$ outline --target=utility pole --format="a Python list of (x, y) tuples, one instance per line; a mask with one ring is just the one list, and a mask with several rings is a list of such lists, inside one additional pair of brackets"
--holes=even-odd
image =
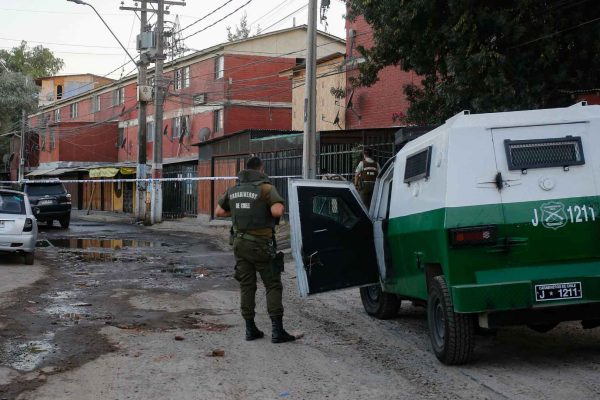
[(308, 28), (307, 33), (307, 52), (306, 63), (305, 86), (304, 113), (304, 129), (303, 152), (303, 179), (316, 179), (316, 79), (316, 49), (317, 0), (309, 0)]
[[(141, 180), (147, 178), (146, 163), (147, 165), (147, 102), (141, 98), (139, 91), (138, 94), (139, 98), (138, 109), (138, 162), (136, 172), (137, 183), (136, 212), (137, 221), (146, 221), (146, 181)], [(147, 63), (144, 57), (140, 54), (140, 60), (138, 66), (138, 91), (140, 87), (147, 85)], [(140, 37), (146, 32), (147, 26), (147, 4), (146, 0), (141, 0), (140, 23)], [(140, 53), (144, 50), (140, 49)]]
[(24, 177), (25, 161), (25, 146), (26, 142), (25, 138), (26, 134), (27, 116), (25, 109), (23, 109), (22, 112), (21, 130), (20, 145), (20, 156), (19, 160), (18, 179), (19, 182), (23, 181)]
[[(169, 11), (165, 10), (165, 5), (171, 5), (186, 6), (185, 1), (163, 0), (141, 0), (141, 8), (136, 7), (120, 6), (121, 10), (140, 12), (141, 29), (140, 36), (145, 35), (148, 22), (148, 12), (156, 13), (157, 17), (156, 27), (154, 32), (156, 43), (153, 54), (142, 51), (150, 49), (141, 49), (140, 60), (138, 64), (138, 86), (147, 86), (147, 66), (152, 59), (155, 63), (154, 98), (154, 137), (152, 167), (152, 179), (162, 179), (162, 153), (163, 111), (166, 86), (164, 82), (163, 71), (163, 64), (165, 59), (164, 50), (164, 15), (169, 15)], [(162, 222), (162, 182), (153, 180), (150, 190), (150, 210), (147, 210), (148, 185), (143, 181), (138, 181), (137, 189), (136, 216), (150, 224)], [(138, 164), (136, 172), (137, 179), (146, 179), (147, 154), (146, 150), (147, 136), (147, 102), (139, 100), (138, 120)], [(147, 8), (148, 2), (157, 4), (156, 9), (151, 10)]]
[(151, 204), (152, 204), (150, 220), (151, 224), (160, 223), (162, 220), (162, 182), (157, 179), (162, 179), (163, 147), (162, 139), (163, 133), (163, 116), (164, 90), (163, 63), (165, 58), (164, 53), (164, 10), (165, 4), (164, 0), (158, 0), (157, 8), (156, 39), (157, 43), (156, 50), (155, 73), (155, 92), (154, 107), (155, 135), (153, 149), (152, 174), (153, 181), (152, 186)]

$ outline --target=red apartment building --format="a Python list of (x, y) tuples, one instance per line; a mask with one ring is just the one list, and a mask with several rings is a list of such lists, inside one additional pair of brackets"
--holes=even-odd
[[(163, 144), (163, 160), (165, 176), (196, 176), (198, 163), (198, 148), (191, 145), (249, 129), (290, 130), (292, 122), (292, 88), (290, 80), (279, 76), (280, 71), (303, 62), (306, 48), (306, 25), (221, 44), (165, 63), (164, 81), (169, 83), (164, 109), (163, 129), (154, 129), (153, 104), (148, 105), (148, 135), (147, 152), (150, 165), (154, 136), (161, 133)], [(138, 137), (137, 92), (136, 76), (132, 75), (76, 96), (54, 102), (30, 117), (29, 123), (39, 138), (39, 167), (29, 176), (111, 176), (130, 173), (137, 160)], [(94, 191), (92, 185), (79, 185), (76, 195), (80, 206), (119, 211), (132, 211), (132, 185), (103, 184), (102, 190)], [(317, 40), (319, 57), (342, 51), (346, 47), (343, 40), (319, 31)], [(196, 196), (195, 190), (184, 189), (185, 195)]]
[(369, 49), (373, 44), (372, 27), (361, 17), (357, 17), (355, 21), (346, 21), (346, 28), (347, 37), (346, 44), (347, 70), (346, 76), (347, 88), (346, 105), (351, 100), (351, 108), (346, 110), (346, 129), (361, 129), (380, 128), (396, 126), (401, 126), (402, 122), (396, 118), (406, 114), (409, 104), (404, 94), (403, 89), (406, 84), (419, 83), (418, 75), (411, 71), (405, 72), (399, 67), (390, 66), (383, 69), (379, 74), (379, 81), (371, 87), (353, 89), (349, 79), (358, 75), (357, 66), (363, 61), (357, 49), (359, 45)]

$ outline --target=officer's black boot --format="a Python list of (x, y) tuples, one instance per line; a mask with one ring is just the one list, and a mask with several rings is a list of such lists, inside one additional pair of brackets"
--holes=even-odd
[(246, 341), (251, 341), (257, 339), (259, 339), (264, 337), (264, 333), (263, 332), (259, 330), (254, 321), (254, 319), (246, 319)]
[(272, 323), (272, 343), (283, 343), (293, 341), (295, 340), (295, 337), (286, 332), (283, 327), (282, 316), (278, 316), (276, 317), (271, 317)]

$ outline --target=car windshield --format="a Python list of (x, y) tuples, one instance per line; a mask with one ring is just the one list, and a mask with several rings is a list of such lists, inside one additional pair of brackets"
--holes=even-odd
[(57, 195), (64, 194), (65, 190), (61, 183), (54, 184), (27, 184), (25, 190), (27, 194), (35, 196), (50, 195)]
[(25, 205), (24, 196), (22, 195), (10, 193), (0, 193), (0, 214), (26, 214), (26, 209)]

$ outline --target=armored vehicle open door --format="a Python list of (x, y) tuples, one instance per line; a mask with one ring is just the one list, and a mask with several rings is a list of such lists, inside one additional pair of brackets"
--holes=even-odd
[(369, 285), (379, 282), (379, 276), (373, 236), (373, 225), (366, 209), (353, 185), (349, 182), (337, 181), (291, 180), (289, 186), (290, 219), (292, 230), (292, 243), (293, 255), (296, 263), (298, 283), (301, 295), (305, 296), (337, 289)]

